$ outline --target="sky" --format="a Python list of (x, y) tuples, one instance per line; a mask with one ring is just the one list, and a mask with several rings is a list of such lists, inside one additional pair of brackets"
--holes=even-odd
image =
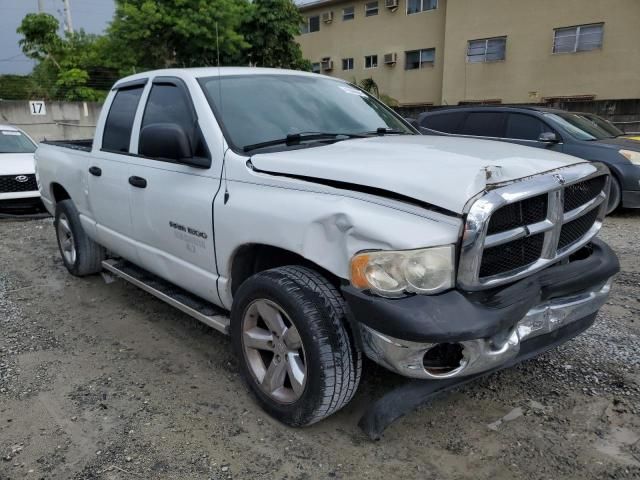
[[(0, 0), (0, 74), (27, 74), (32, 70), (34, 62), (23, 56), (17, 41), (21, 38), (16, 31), (23, 17), (28, 13), (38, 13), (38, 0)], [(115, 9), (113, 0), (69, 0), (71, 7), (73, 26), (75, 30), (83, 29), (90, 33), (102, 33), (111, 19)], [(43, 0), (45, 11), (53, 15), (63, 24), (63, 0)]]
[[(23, 17), (28, 13), (36, 13), (38, 9), (38, 0), (0, 0), (0, 74), (28, 74), (34, 66), (34, 61), (30, 60), (23, 55), (18, 44), (20, 37), (16, 31)], [(114, 13), (114, 0), (69, 0), (71, 7), (73, 26), (75, 30), (83, 29), (90, 33), (100, 34), (106, 28)], [(54, 15), (63, 25), (63, 0), (43, 0), (46, 12)], [(318, 0), (295, 0), (297, 4), (309, 3)]]

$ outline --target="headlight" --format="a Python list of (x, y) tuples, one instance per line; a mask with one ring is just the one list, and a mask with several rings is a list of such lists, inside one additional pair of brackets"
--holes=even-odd
[(640, 165), (640, 152), (625, 150), (619, 150), (619, 153), (629, 160), (632, 163), (636, 165)]
[(415, 250), (399, 251), (378, 251), (361, 253), (354, 256), (351, 262), (351, 284), (357, 288), (371, 290), (377, 294), (387, 297), (397, 297), (406, 292), (425, 294), (435, 294), (450, 288), (454, 287), (454, 245), (449, 245)]

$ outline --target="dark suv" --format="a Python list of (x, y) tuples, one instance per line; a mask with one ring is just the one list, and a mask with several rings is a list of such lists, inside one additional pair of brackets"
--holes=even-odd
[(588, 160), (601, 162), (607, 165), (613, 174), (608, 212), (614, 211), (620, 205), (631, 208), (640, 208), (640, 142), (628, 137), (611, 123), (593, 114), (568, 112), (561, 110), (538, 107), (493, 107), (478, 106), (445, 108), (421, 114), (416, 121), (423, 134), (469, 136), (510, 142), (535, 147), (554, 150)]

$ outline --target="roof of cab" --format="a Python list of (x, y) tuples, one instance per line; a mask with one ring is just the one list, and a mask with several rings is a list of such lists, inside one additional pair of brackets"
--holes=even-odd
[(0, 124), (0, 130), (11, 131), (22, 131), (16, 127), (6, 124)]
[[(123, 84), (155, 77), (160, 76), (171, 76), (181, 78), (189, 77), (196, 78), (220, 76), (255, 75), (286, 75), (309, 76), (318, 76), (319, 74), (315, 73), (293, 70), (270, 68), (248, 67), (199, 67), (197, 68), (188, 68), (168, 69), (154, 70), (132, 75), (118, 80), (114, 86), (116, 88)], [(326, 77), (336, 80), (343, 81), (343, 80), (333, 77)]]

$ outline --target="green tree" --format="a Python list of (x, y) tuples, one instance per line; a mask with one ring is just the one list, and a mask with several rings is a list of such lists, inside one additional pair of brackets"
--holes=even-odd
[(101, 85), (91, 78), (90, 72), (99, 68), (100, 59), (95, 55), (96, 49), (97, 36), (87, 34), (83, 31), (67, 33), (62, 37), (58, 35), (60, 25), (57, 19), (48, 14), (27, 14), (16, 31), (22, 35), (19, 43), (25, 55), (39, 62), (31, 76), (33, 83), (30, 94), (45, 98), (55, 98), (71, 100), (98, 100), (104, 97), (108, 86)]
[(107, 38), (102, 46), (107, 64), (118, 69), (122, 74), (158, 68), (216, 65), (218, 60), (224, 65), (241, 63), (244, 59), (244, 52), (249, 46), (240, 32), (241, 23), (248, 14), (250, 7), (249, 0), (116, 0), (116, 10), (114, 18), (108, 30)]
[[(368, 93), (374, 96), (384, 103), (390, 107), (395, 107), (399, 105), (399, 102), (394, 98), (384, 93), (381, 93), (377, 84), (372, 78), (366, 78), (361, 80), (359, 86)], [(353, 83), (356, 83), (355, 78)]]
[(253, 65), (267, 67), (289, 68), (307, 70), (311, 70), (311, 65), (309, 61), (304, 59), (299, 45), (295, 41), (294, 37), (300, 33), (300, 26), (303, 19), (298, 9), (292, 0), (254, 0), (251, 6), (250, 12), (243, 24), (243, 30), (245, 38), (250, 45), (247, 53), (248, 59)]

